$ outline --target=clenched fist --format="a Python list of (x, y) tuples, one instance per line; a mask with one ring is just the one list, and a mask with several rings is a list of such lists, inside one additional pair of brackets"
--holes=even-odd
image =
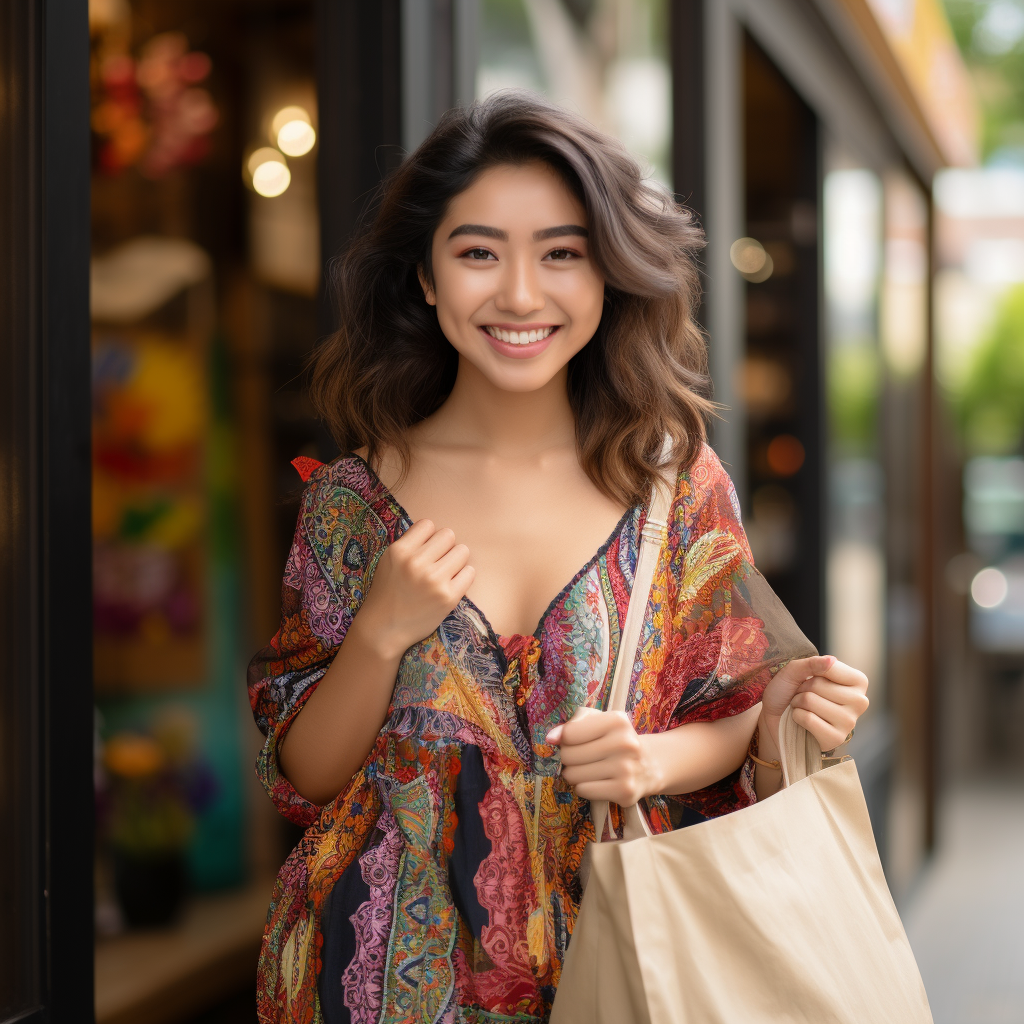
[(456, 606), (472, 584), (476, 572), (469, 562), (469, 550), (466, 545), (457, 543), (453, 531), (445, 528), (436, 529), (430, 520), (423, 519), (418, 521), (388, 547), (381, 557), (357, 617), (366, 636), (383, 656), (392, 657), (400, 655), (414, 644), (430, 635)]
[(793, 721), (812, 734), (824, 751), (842, 744), (870, 703), (867, 696), (868, 680), (863, 673), (841, 662), (833, 656), (817, 656), (792, 661), (779, 670), (765, 689), (762, 700), (762, 715), (773, 739), (777, 740), (779, 719), (788, 705), (793, 706)]
[(657, 789), (652, 784), (656, 769), (647, 756), (641, 738), (624, 712), (606, 712), (580, 706), (569, 721), (553, 728), (546, 736), (546, 742), (559, 746), (563, 777), (582, 799), (611, 801), (622, 806), (631, 806)]

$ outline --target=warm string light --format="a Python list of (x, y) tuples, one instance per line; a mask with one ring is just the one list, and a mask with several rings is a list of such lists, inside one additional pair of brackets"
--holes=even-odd
[(316, 140), (316, 133), (312, 126), (310, 116), (304, 108), (297, 106), (289, 106), (280, 110), (271, 121), (271, 137), (276, 143), (279, 150), (288, 156), (295, 157), (303, 156), (311, 150)]
[(269, 198), (281, 195), (290, 185), (291, 175), (285, 159), (278, 150), (271, 147), (262, 147), (254, 152), (246, 162), (253, 189), (260, 195)]
[(316, 134), (309, 114), (304, 108), (297, 106), (287, 106), (277, 112), (271, 121), (270, 138), (277, 146), (264, 146), (257, 149), (246, 160), (245, 167), (248, 181), (258, 194), (267, 198), (274, 198), (284, 193), (290, 185), (291, 176), (286, 157), (300, 157), (310, 152), (316, 141)]

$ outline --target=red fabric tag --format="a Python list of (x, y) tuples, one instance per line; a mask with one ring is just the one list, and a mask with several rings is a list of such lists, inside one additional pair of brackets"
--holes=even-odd
[(310, 457), (300, 456), (290, 461), (298, 473), (302, 481), (306, 482), (315, 470), (324, 464), (323, 463)]

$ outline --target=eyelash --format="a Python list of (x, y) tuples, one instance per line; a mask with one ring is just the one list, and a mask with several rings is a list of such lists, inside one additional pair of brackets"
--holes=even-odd
[[(573, 250), (566, 247), (559, 247), (550, 251), (544, 258), (547, 259), (555, 256), (555, 254), (565, 254), (564, 256), (560, 256), (553, 262), (566, 262), (571, 258), (578, 258), (580, 254)], [(461, 253), (461, 257), (477, 260), (476, 254), (484, 253), (484, 258), (477, 261), (486, 261), (493, 257), (496, 260), (492, 252), (483, 247), (474, 247)]]

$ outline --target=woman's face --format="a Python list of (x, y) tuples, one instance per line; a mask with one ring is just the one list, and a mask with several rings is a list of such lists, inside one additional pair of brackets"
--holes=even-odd
[(539, 389), (549, 382), (593, 336), (603, 311), (604, 279), (589, 256), (588, 220), (584, 209), (554, 170), (540, 161), (519, 165), (498, 165), (483, 172), (470, 187), (454, 198), (434, 236), (432, 249), (433, 285), (420, 276), (427, 302), (436, 306), (441, 329), (454, 347), (496, 386), (504, 390), (524, 392)]

